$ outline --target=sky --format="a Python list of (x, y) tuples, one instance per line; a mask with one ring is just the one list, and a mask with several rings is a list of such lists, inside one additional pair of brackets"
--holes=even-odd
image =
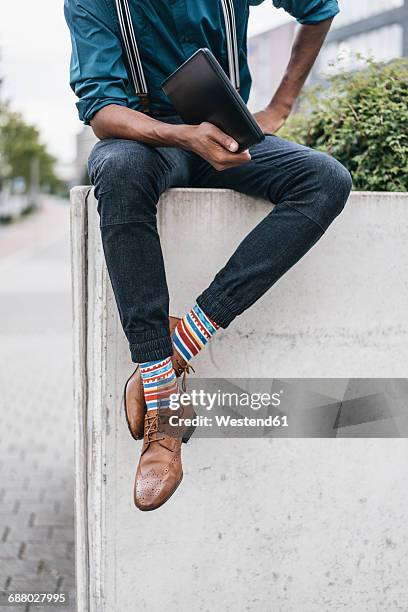
[[(75, 154), (75, 137), (81, 127), (75, 107), (75, 96), (69, 86), (69, 68), (70, 46), (69, 34), (63, 17), (63, 0), (1, 0), (0, 5), (0, 74), (3, 78), (2, 96), (10, 99), (13, 109), (20, 111), (27, 121), (35, 124), (39, 127), (43, 141), (58, 159), (60, 172), (68, 177)], [(266, 0), (263, 4), (251, 9), (249, 33), (254, 34), (284, 22), (287, 18), (283, 11), (274, 9), (271, 0)]]

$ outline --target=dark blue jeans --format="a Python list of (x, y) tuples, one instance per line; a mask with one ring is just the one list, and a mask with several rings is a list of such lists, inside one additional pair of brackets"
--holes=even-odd
[[(196, 187), (229, 188), (270, 201), (276, 207), (248, 234), (210, 284), (197, 299), (198, 305), (224, 329), (241, 313), (255, 302), (314, 245), (345, 205), (351, 189), (350, 173), (332, 157), (268, 134), (264, 141), (250, 149), (252, 159), (248, 164), (219, 172), (194, 153), (175, 148), (153, 147), (136, 141), (115, 139), (104, 140), (96, 144), (89, 158), (89, 173), (98, 203), (104, 252), (124, 331), (129, 342), (132, 360), (138, 362), (165, 358), (173, 353), (168, 327), (169, 298), (162, 253), (156, 219), (157, 203), (161, 194), (170, 187)], [(168, 122), (182, 122), (178, 117), (161, 118)]]

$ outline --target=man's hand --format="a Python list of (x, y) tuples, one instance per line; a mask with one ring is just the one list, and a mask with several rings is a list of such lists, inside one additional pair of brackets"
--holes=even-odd
[(189, 149), (203, 158), (213, 166), (216, 170), (220, 171), (247, 163), (252, 159), (248, 150), (238, 153), (237, 152), (239, 146), (237, 142), (213, 124), (205, 122), (197, 126), (186, 125), (180, 126), (183, 134), (181, 141), (183, 148)]
[(279, 108), (272, 105), (254, 114), (254, 116), (260, 127), (263, 131), (265, 133), (273, 134), (279, 130), (284, 124), (289, 114), (290, 110), (284, 109)]

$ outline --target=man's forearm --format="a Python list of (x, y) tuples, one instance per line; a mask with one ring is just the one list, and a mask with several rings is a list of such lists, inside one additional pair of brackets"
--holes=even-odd
[(329, 19), (314, 25), (302, 25), (299, 29), (294, 42), (290, 59), (283, 79), (272, 99), (269, 105), (275, 109), (280, 109), (283, 116), (287, 116), (290, 112), (296, 99), (298, 96), (316, 59), (331, 25), (332, 19)]
[(183, 147), (186, 143), (186, 126), (174, 124), (165, 123), (148, 116), (141, 112), (136, 111), (120, 105), (109, 104), (98, 111), (91, 121), (91, 125), (96, 136), (101, 139), (112, 138), (119, 138), (133, 140), (137, 140), (153, 146)]
[(217, 170), (222, 170), (240, 165), (248, 162), (251, 158), (248, 151), (238, 152), (239, 144), (213, 124), (205, 122), (198, 125), (176, 124), (165, 123), (139, 112), (120, 105), (109, 104), (97, 112), (91, 121), (91, 125), (96, 136), (101, 139), (116, 138), (120, 139), (133, 140), (153, 146), (177, 147), (192, 151), (207, 161)]

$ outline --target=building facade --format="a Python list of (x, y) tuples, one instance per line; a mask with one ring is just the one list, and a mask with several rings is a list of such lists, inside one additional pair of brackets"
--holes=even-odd
[(252, 111), (261, 109), (270, 101), (272, 92), (276, 90), (283, 76), (287, 64), (289, 60), (292, 44), (296, 29), (296, 23), (292, 21), (278, 27), (271, 29), (252, 37), (248, 41), (248, 60), (253, 82), (249, 103), (249, 107)]
[[(364, 58), (371, 57), (376, 61), (388, 61), (397, 57), (408, 57), (408, 0), (340, 0), (340, 13), (335, 19), (309, 80), (310, 84), (322, 80), (322, 75), (338, 70), (338, 65), (347, 70), (355, 70), (364, 65)], [(295, 22), (290, 22), (252, 37), (249, 42), (249, 61), (253, 78), (253, 90), (251, 94), (250, 106), (252, 110), (260, 109), (268, 103), (282, 76), (286, 66), (296, 28)], [(340, 58), (340, 65), (336, 62)]]

